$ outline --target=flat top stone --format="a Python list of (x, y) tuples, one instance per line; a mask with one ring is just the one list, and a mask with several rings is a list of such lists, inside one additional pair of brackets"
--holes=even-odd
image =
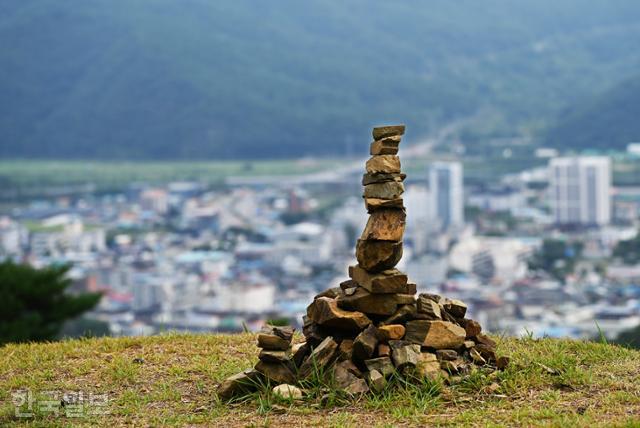
[(387, 137), (399, 135), (403, 135), (405, 131), (405, 125), (391, 125), (387, 126), (374, 127), (372, 133), (374, 140), (378, 140)]

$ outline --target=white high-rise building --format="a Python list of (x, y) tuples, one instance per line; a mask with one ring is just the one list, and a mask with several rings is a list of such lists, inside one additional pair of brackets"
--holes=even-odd
[(463, 201), (463, 172), (461, 162), (444, 162), (435, 162), (431, 165), (429, 173), (429, 180), (431, 203), (434, 217), (443, 228), (454, 228), (462, 226), (464, 222)]
[(554, 218), (557, 224), (571, 225), (598, 226), (609, 224), (611, 214), (610, 199), (611, 173), (610, 158), (602, 156), (576, 156), (574, 157), (560, 157), (552, 159), (549, 164), (550, 200)]

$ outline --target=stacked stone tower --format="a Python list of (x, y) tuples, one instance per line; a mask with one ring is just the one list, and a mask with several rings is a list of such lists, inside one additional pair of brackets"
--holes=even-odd
[(403, 182), (406, 176), (402, 173), (398, 150), (405, 127), (399, 125), (374, 128), (370, 152), (362, 182), (364, 203), (370, 217), (356, 245), (357, 265), (348, 267), (350, 279), (317, 295), (309, 306), (303, 320), (305, 341), (291, 347), (291, 330), (266, 326), (258, 337), (262, 350), (257, 367), (234, 376), (220, 385), (219, 396), (227, 398), (246, 388), (247, 382), (262, 378), (278, 383), (294, 383), (308, 377), (319, 367), (332, 370), (337, 387), (354, 394), (383, 389), (389, 376), (396, 371), (418, 377), (447, 379), (452, 375), (465, 375), (476, 365), (503, 369), (509, 361), (506, 357), (496, 358), (494, 341), (482, 333), (480, 325), (475, 321), (465, 318), (467, 307), (463, 302), (427, 293), (416, 295), (416, 284), (409, 281), (407, 275), (395, 268), (402, 256), (406, 214), (402, 197), (404, 190)]

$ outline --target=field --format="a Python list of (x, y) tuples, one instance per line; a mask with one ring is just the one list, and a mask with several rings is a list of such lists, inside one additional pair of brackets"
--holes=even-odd
[[(640, 427), (640, 352), (612, 345), (569, 340), (499, 339), (498, 354), (511, 356), (512, 361), (507, 370), (494, 375), (476, 374), (451, 386), (397, 388), (388, 394), (366, 396), (343, 402), (322, 404), (315, 400), (291, 403), (279, 402), (267, 394), (248, 397), (247, 401), (234, 404), (221, 403), (215, 396), (216, 385), (226, 377), (255, 364), (257, 353), (254, 334), (228, 335), (185, 335), (169, 334), (146, 338), (109, 338), (76, 340), (45, 344), (8, 345), (0, 349), (0, 426), (130, 426), (173, 426), (196, 425), (219, 426), (333, 426), (337, 427), (378, 426), (621, 426)], [(66, 414), (73, 408), (54, 405), (58, 415), (39, 406), (51, 396), (49, 392), (83, 391), (86, 400), (89, 395), (107, 394), (108, 405), (86, 405), (80, 415)], [(17, 390), (28, 390), (34, 395), (33, 418), (17, 418), (12, 400)], [(90, 416), (89, 412), (102, 412), (107, 414)]]

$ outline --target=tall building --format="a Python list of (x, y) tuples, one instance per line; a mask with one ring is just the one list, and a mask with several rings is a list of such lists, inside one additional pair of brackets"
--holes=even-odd
[(430, 166), (429, 176), (429, 180), (431, 203), (434, 217), (443, 228), (457, 227), (462, 226), (464, 222), (463, 203), (463, 175), (461, 162), (435, 162)]
[(560, 157), (552, 159), (549, 164), (550, 192), (550, 200), (556, 224), (569, 225), (598, 226), (609, 224), (611, 215), (610, 200), (611, 174), (610, 158), (602, 156), (577, 156), (573, 157)]

